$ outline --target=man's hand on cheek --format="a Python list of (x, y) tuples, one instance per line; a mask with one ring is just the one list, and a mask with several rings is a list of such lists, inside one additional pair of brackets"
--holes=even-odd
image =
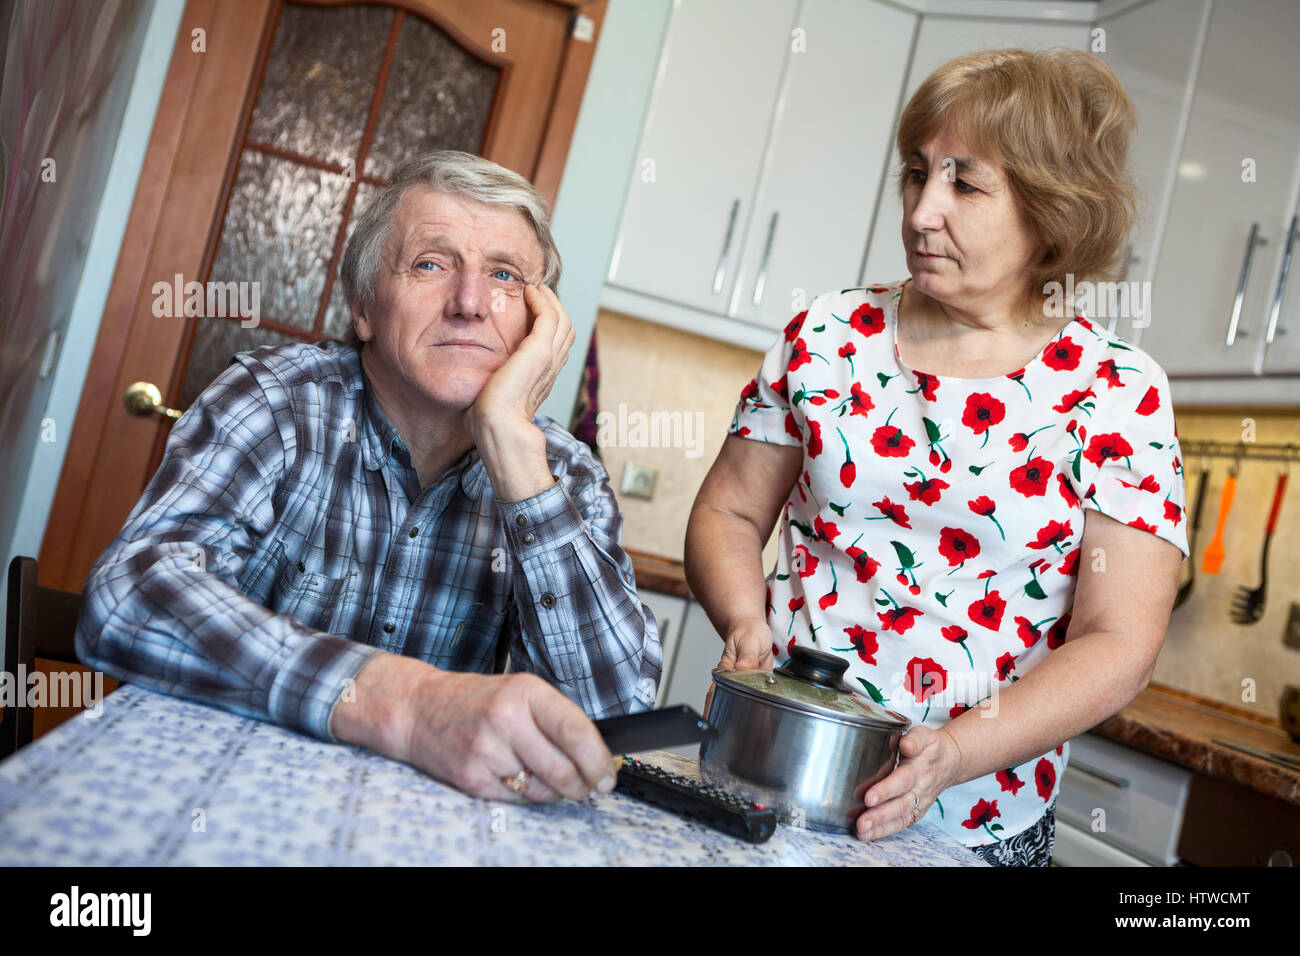
[(531, 330), (507, 360), (492, 375), (465, 416), (466, 426), (482, 458), (498, 500), (519, 501), (544, 491), (552, 482), (545, 454), (545, 438), (532, 422), (533, 416), (549, 393), (575, 339), (572, 324), (554, 292), (545, 286), (526, 286), (523, 294), (532, 317)]
[(524, 287), (524, 300), (530, 316), (530, 330), (508, 358), (492, 375), (467, 413), (467, 422), (474, 437), (486, 430), (502, 431), (531, 424), (532, 418), (549, 393), (576, 337), (572, 324), (554, 292), (547, 287), (530, 285)]
[[(407, 757), (412, 765), (472, 795), (495, 799), (547, 802), (565, 798), (579, 800), (596, 789), (606, 792), (614, 786), (612, 757), (592, 722), (579, 707), (540, 678), (529, 674), (501, 676), (440, 671), (429, 677), (421, 691), (415, 695)], [(515, 778), (527, 782), (517, 793), (504, 782)]]

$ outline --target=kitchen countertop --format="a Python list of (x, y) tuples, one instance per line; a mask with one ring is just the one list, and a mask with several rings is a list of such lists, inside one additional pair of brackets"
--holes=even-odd
[(1151, 684), (1117, 715), (1098, 725), (1092, 732), (1169, 760), (1195, 771), (1242, 785), (1300, 807), (1300, 772), (1212, 742), (1213, 737), (1300, 758), (1300, 746), (1279, 726), (1167, 687)]
[[(471, 798), (409, 766), (360, 747), (323, 742), (271, 724), (133, 686), (124, 686), (104, 698), (102, 715), (83, 712), (0, 763), (0, 865), (609, 865), (988, 866), (983, 860), (926, 821), (876, 842), (782, 825), (768, 842), (754, 846), (616, 792), (575, 802), (528, 806)], [(695, 762), (653, 751), (639, 757), (689, 774)]]
[[(1276, 722), (1270, 722), (1172, 688), (1152, 683), (1119, 713), (1098, 725), (1092, 732), (1161, 757), (1195, 771), (1242, 785), (1300, 807), (1300, 772), (1214, 743), (1212, 737), (1267, 750), (1282, 752), (1300, 758), (1300, 748)], [(682, 562), (630, 550), (638, 585), (648, 590), (690, 598)]]

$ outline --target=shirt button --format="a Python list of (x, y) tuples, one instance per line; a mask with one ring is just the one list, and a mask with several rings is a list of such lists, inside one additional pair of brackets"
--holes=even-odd
[(409, 532), (409, 537), (414, 538), (418, 536), (418, 531), (416, 528), (412, 527)]
[(555, 606), (555, 598), (553, 594), (548, 591), (541, 596), (540, 602), (543, 607), (549, 609)]
[(528, 522), (527, 516), (523, 514), (520, 514), (515, 518), (517, 526), (521, 527), (525, 526)]
[(393, 623), (388, 623), (384, 625), (383, 629), (385, 633), (392, 633), (395, 631), (395, 627)]
[(522, 540), (524, 544), (532, 544), (535, 540), (535, 535), (531, 532), (527, 532), (522, 535)]

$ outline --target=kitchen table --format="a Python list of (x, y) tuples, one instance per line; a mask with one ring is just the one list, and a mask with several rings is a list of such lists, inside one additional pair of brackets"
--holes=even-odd
[[(132, 686), (124, 686), (106, 697), (98, 718), (85, 711), (0, 763), (0, 865), (618, 865), (764, 865), (987, 866), (980, 858), (926, 822), (874, 843), (782, 825), (767, 843), (753, 846), (617, 793), (549, 805), (524, 806), (471, 798), (407, 765), (357, 746), (330, 744), (264, 722)], [(639, 757), (667, 765), (679, 757), (656, 752)]]

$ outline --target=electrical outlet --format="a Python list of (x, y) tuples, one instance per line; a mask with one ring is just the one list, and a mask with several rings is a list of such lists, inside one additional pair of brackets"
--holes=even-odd
[(1291, 602), (1286, 631), (1284, 635), (1284, 645), (1300, 650), (1300, 602)]
[(627, 462), (622, 473), (620, 493), (627, 496), (641, 498), (647, 500), (652, 500), (658, 470)]

